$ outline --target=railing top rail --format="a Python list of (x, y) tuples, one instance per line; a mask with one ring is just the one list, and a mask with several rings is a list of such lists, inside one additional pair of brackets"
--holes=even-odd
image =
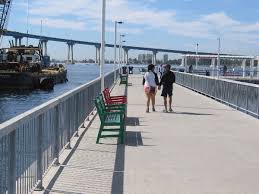
[[(255, 56), (237, 55), (221, 55), (220, 58), (238, 59), (253, 59), (257, 58)], [(186, 55), (181, 55), (188, 58), (212, 58), (216, 59), (218, 56), (217, 54), (211, 55), (202, 55), (198, 54), (200, 55), (192, 54), (184, 54)]]
[(192, 74), (184, 72), (173, 71), (176, 73), (189, 75), (203, 78), (215, 80), (220, 80), (225, 81), (231, 83), (236, 83), (236, 84), (248, 86), (253, 87), (259, 88), (259, 85), (251, 83), (242, 82), (228, 79), (226, 79), (219, 77), (219, 78), (207, 76), (202, 75)]
[[(8, 134), (14, 130), (20, 125), (24, 123), (32, 118), (37, 116), (41, 114), (54, 107), (63, 102), (67, 99), (83, 90), (93, 84), (99, 81), (100, 79), (100, 77), (80, 86), (61, 95), (42, 104), (15, 117), (8, 120), (1, 124), (0, 125), (0, 138)], [(114, 73), (114, 71), (113, 71), (106, 74), (104, 75), (107, 76)]]

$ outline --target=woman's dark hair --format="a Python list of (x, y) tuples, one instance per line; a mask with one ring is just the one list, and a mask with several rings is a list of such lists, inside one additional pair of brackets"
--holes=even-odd
[(153, 64), (149, 64), (151, 65), (148, 65), (148, 71), (152, 71), (153, 70), (155, 66)]

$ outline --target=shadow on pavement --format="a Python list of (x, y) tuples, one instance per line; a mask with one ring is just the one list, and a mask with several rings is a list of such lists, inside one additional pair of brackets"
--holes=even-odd
[[(55, 183), (61, 174), (71, 158), (77, 149), (86, 132), (88, 131), (86, 130), (85, 129), (81, 135), (80, 135), (78, 140), (74, 146), (69, 154), (64, 161), (60, 166), (58, 170), (53, 177), (50, 182), (47, 186), (44, 191), (44, 194), (48, 194), (52, 192), (52, 189)], [(63, 193), (73, 193), (71, 192), (63, 191), (59, 191), (60, 194), (60, 192)]]
[(214, 114), (205, 113), (202, 113), (188, 112), (170, 112), (168, 113), (177, 114), (187, 115), (200, 116), (209, 116)]
[(139, 126), (140, 124), (139, 118), (137, 117), (128, 117), (126, 120), (126, 125), (129, 126)]
[(115, 193), (118, 194), (123, 194), (124, 186), (124, 178), (125, 160), (125, 145), (121, 144), (120, 143), (117, 147), (116, 153), (116, 157), (115, 162), (113, 175), (112, 179), (112, 183), (111, 194)]

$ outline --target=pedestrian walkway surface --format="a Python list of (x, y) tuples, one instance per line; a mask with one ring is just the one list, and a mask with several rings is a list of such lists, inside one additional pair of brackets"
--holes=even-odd
[[(105, 194), (110, 193), (118, 194), (122, 193), (129, 194), (253, 194), (259, 193), (259, 186), (258, 182), (259, 176), (259, 120), (199, 94), (177, 85), (174, 86), (173, 107), (174, 113), (163, 113), (163, 101), (158, 90), (156, 112), (145, 113), (145, 97), (142, 86), (142, 76), (134, 75), (129, 78), (128, 95), (128, 119), (125, 145), (116, 145), (117, 141), (113, 139), (100, 140), (104, 144), (95, 144), (100, 121), (97, 117), (70, 155), (61, 166), (55, 176), (47, 175), (44, 183), (46, 187), (46, 180), (51, 181), (46, 189), (45, 193), (64, 193), (68, 194), (91, 193)], [(124, 85), (115, 87), (115, 93), (122, 93)]]

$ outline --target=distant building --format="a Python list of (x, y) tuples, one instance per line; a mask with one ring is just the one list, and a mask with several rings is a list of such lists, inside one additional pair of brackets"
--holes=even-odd
[(147, 63), (151, 63), (152, 61), (152, 59), (153, 55), (151, 54), (146, 54), (146, 61)]
[(138, 61), (142, 63), (151, 63), (152, 61), (152, 54), (139, 54), (138, 57)]
[(139, 54), (138, 57), (138, 61), (142, 63), (145, 62), (145, 54)]
[(168, 62), (168, 54), (164, 54), (163, 57), (163, 62), (166, 63)]

